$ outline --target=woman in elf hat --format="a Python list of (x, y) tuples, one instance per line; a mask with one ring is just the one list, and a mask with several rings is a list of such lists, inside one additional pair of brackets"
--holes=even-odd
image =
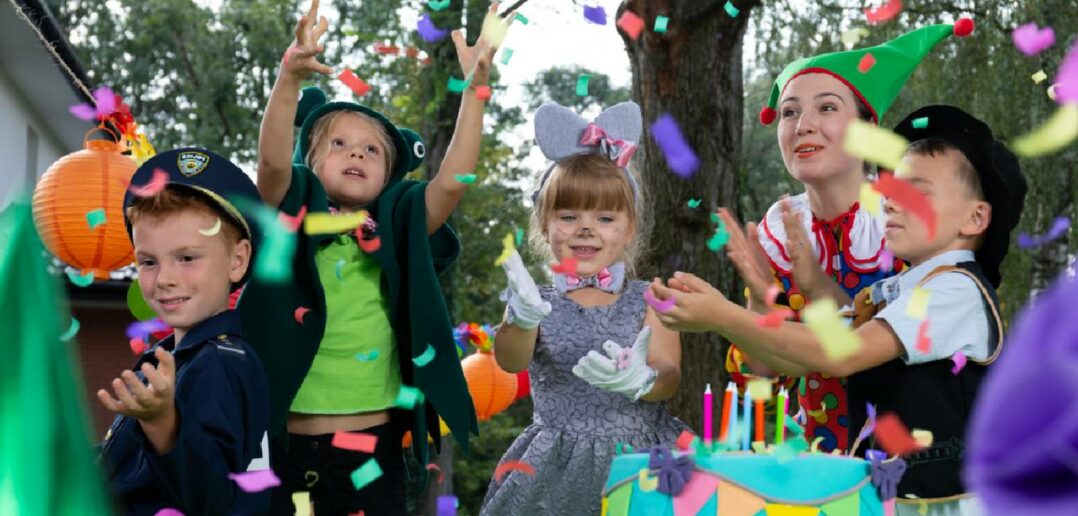
[[(486, 84), (494, 48), (487, 30), (504, 30), (508, 22), (496, 18), (497, 1), (490, 6), (488, 22), (475, 47), (467, 46), (459, 30), (452, 34), (463, 72), (470, 77), (470, 87), (463, 93), (456, 129), (436, 177), (430, 183), (402, 178), (421, 164), (426, 151), (417, 133), (396, 126), (379, 112), (355, 102), (327, 102), (324, 93), (311, 86), (299, 92), (300, 82), (314, 73), (332, 73), (316, 56), (324, 49), (319, 41), (329, 25), (323, 16), (316, 24), (318, 0), (296, 28), (296, 43), (286, 53), (261, 126), (257, 186), (265, 202), (290, 218), (360, 214), (346, 231), (325, 232), (298, 230), (293, 258), (291, 282), (271, 282), (256, 275), (238, 304), (270, 382), (271, 465), (282, 482), (272, 495), (273, 514), (295, 514), (293, 494), (307, 492), (317, 514), (405, 514), (405, 469), (401, 446), (403, 431), (412, 430), (412, 451), (421, 464), (427, 463), (427, 432), (439, 443), (439, 415), (466, 451), (469, 433), (478, 433), (475, 414), (453, 342), (452, 328), (437, 276), (457, 257), (461, 245), (446, 221), (468, 188), (453, 176), (476, 168), (480, 147), (484, 103), (476, 89)], [(363, 433), (352, 447), (343, 432)], [(300, 130), (292, 153), (294, 127)]]
[[(760, 111), (760, 123), (769, 124), (778, 119), (778, 142), (786, 168), (805, 188), (805, 192), (772, 204), (760, 225), (749, 223), (743, 232), (730, 212), (724, 208), (719, 214), (732, 235), (726, 250), (748, 288), (750, 306), (764, 314), (772, 302), (790, 307), (797, 315), (809, 300), (831, 296), (841, 307), (871, 283), (895, 273), (904, 265), (884, 252), (882, 218), (878, 207), (861, 206), (858, 198), (870, 169), (862, 159), (849, 155), (844, 149), (846, 126), (857, 118), (877, 125), (917, 65), (935, 45), (951, 34), (966, 36), (973, 31), (973, 22), (966, 17), (953, 25), (943, 24), (922, 27), (879, 46), (802, 58), (788, 65), (774, 82), (768, 104)], [(844, 380), (814, 373), (802, 379), (798, 402), (807, 414), (806, 431), (810, 440), (821, 439), (821, 450), (846, 449), (849, 425)], [(755, 360), (731, 346), (726, 363), (734, 378), (781, 373), (785, 368), (782, 362)], [(768, 294), (774, 284), (780, 291), (774, 302)], [(751, 242), (745, 234), (757, 236)]]

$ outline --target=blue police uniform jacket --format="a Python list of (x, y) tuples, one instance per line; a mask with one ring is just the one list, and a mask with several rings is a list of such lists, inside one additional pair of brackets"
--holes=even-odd
[[(238, 312), (228, 310), (203, 321), (189, 330), (177, 348), (173, 335), (156, 345), (171, 351), (176, 359), (175, 402), (179, 425), (175, 447), (163, 455), (156, 454), (136, 418), (117, 415), (101, 446), (100, 459), (107, 475), (110, 490), (126, 514), (152, 515), (162, 508), (175, 508), (186, 514), (213, 515), (262, 513), (268, 511), (270, 492), (248, 493), (241, 491), (228, 474), (269, 468), (267, 430), (269, 418), (268, 386), (260, 360), (242, 336)], [(144, 362), (157, 366), (154, 347), (142, 355), (132, 370), (142, 379), (139, 369)]]

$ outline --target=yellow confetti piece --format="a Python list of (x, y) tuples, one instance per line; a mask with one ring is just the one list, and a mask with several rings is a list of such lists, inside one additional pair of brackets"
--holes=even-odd
[(842, 43), (848, 46), (856, 45), (860, 40), (860, 39), (869, 35), (869, 31), (864, 28), (849, 29), (851, 30), (842, 31), (841, 38)]
[(812, 442), (810, 446), (810, 453), (818, 453), (818, 449), (819, 445), (823, 442), (824, 436), (817, 436)]
[(1029, 133), (1016, 139), (1012, 147), (1018, 155), (1026, 157), (1035, 157), (1054, 153), (1062, 149), (1072, 142), (1078, 135), (1078, 104), (1070, 103), (1062, 106), (1041, 126)]
[(1053, 84), (1047, 88), (1046, 93), (1050, 100), (1055, 101), (1056, 101), (1056, 95), (1055, 91), (1059, 84)]
[(1036, 85), (1040, 83), (1047, 79), (1047, 75), (1042, 69), (1032, 75), (1031, 78)]
[(920, 286), (916, 286), (911, 294), (911, 297), (906, 309), (906, 315), (917, 320), (924, 320), (927, 314), (928, 305), (931, 295), (931, 291)]
[(222, 223), (220, 218), (218, 217), (214, 225), (207, 229), (198, 229), (199, 233), (205, 236), (212, 236), (217, 234), (220, 232)]
[(908, 144), (907, 140), (891, 131), (854, 118), (847, 127), (844, 145), (845, 150), (850, 154), (892, 170), (898, 167)]
[(859, 200), (860, 206), (868, 211), (874, 216), (878, 216), (881, 214), (882, 200), (882, 195), (872, 187), (871, 183), (863, 183), (861, 187)]
[(495, 266), (500, 266), (511, 257), (513, 252), (516, 250), (514, 244), (514, 236), (510, 232), (503, 240), (503, 250), (501, 254), (494, 263)]
[(860, 349), (861, 343), (859, 338), (852, 330), (845, 320), (839, 315), (838, 308), (833, 300), (829, 298), (822, 298), (808, 305), (804, 310), (804, 320), (821, 345), (828, 357), (833, 360), (842, 359), (855, 353)]
[(772, 381), (765, 379), (750, 379), (747, 383), (746, 389), (750, 394), (753, 400), (759, 400), (770, 401), (772, 398)]
[(926, 516), (928, 512), (928, 505), (925, 500), (920, 498), (913, 494), (905, 494), (904, 496), (908, 499), (916, 501), (918, 505), (918, 513), (922, 516)]
[(639, 470), (638, 481), (640, 490), (645, 492), (654, 491), (658, 485), (658, 477), (648, 477), (648, 468), (642, 468)]
[(304, 219), (304, 230), (306, 234), (315, 234), (338, 233), (350, 231), (357, 229), (367, 219), (368, 215), (367, 211), (361, 210), (361, 211), (349, 214), (340, 215), (327, 213), (309, 213)]
[(485, 38), (492, 48), (499, 48), (507, 35), (508, 25), (503, 22), (500, 17), (495, 14), (488, 12), (484, 20), (481, 33)]
[(293, 493), (292, 498), (293, 503), (296, 509), (295, 516), (310, 516), (311, 511), (310, 496), (309, 492), (303, 491), (305, 492), (297, 492)]
[(911, 436), (921, 447), (927, 448), (931, 446), (934, 440), (933, 432), (921, 429), (913, 429), (911, 432)]
[(765, 443), (761, 441), (753, 441), (751, 445), (753, 452), (759, 454), (764, 454), (769, 452), (769, 446)]

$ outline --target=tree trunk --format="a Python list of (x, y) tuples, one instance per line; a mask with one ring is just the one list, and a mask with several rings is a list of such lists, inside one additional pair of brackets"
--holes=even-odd
[[(731, 2), (741, 10), (737, 17), (730, 17), (724, 9), (724, 0), (626, 0), (619, 8), (618, 17), (627, 8), (645, 20), (645, 29), (635, 42), (624, 36), (631, 64), (633, 99), (641, 105), (646, 130), (634, 162), (641, 173), (645, 202), (645, 227), (651, 228), (647, 244), (636, 263), (639, 278), (668, 277), (676, 270), (692, 272), (731, 296), (736, 296), (738, 280), (724, 254), (710, 251), (705, 244), (716, 228), (709, 216), (719, 206), (736, 206), (738, 190), (737, 169), (740, 156), (743, 106), (742, 93), (742, 39), (750, 12), (759, 0), (744, 0)], [(723, 368), (726, 345), (717, 334), (682, 334), (682, 381), (677, 395), (667, 402), (672, 413), (699, 431), (702, 427), (702, 393), (707, 382), (715, 392), (722, 392), (727, 378)], [(676, 119), (688, 142), (702, 162), (690, 180), (684, 180), (671, 172), (661, 151), (650, 135), (650, 124), (666, 112)], [(668, 16), (669, 24), (666, 34), (652, 32), (656, 15)], [(697, 209), (689, 208), (686, 202), (693, 198), (703, 200)]]

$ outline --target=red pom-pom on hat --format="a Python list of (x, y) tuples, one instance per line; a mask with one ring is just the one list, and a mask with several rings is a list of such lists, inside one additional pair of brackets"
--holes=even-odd
[(975, 24), (972, 18), (960, 18), (954, 25), (953, 32), (957, 37), (965, 37), (971, 34), (975, 28)]
[(759, 119), (762, 125), (768, 125), (772, 123), (777, 118), (777, 113), (775, 109), (769, 106), (764, 106), (761, 110), (759, 114)]

